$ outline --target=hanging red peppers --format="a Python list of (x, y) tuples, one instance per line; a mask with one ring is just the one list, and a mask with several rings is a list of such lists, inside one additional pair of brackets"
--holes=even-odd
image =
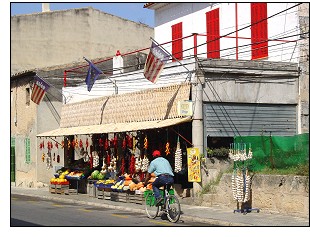
[(148, 141), (146, 136), (144, 139), (144, 149), (147, 149), (148, 147)]
[(125, 160), (123, 156), (121, 166), (120, 171), (121, 169), (121, 174), (124, 174), (125, 172)]
[(170, 154), (170, 143), (168, 142), (166, 143), (166, 147), (165, 151), (166, 155)]
[(82, 148), (83, 148), (83, 143), (81, 138), (79, 142), (79, 147)]
[(129, 170), (130, 174), (132, 174), (132, 176), (135, 172), (135, 159), (134, 155), (131, 155), (130, 163)]
[(109, 140), (106, 138), (104, 145), (104, 150), (108, 150), (109, 146)]

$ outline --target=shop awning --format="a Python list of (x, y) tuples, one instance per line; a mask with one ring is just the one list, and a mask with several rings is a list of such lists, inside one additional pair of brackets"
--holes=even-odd
[(76, 135), (89, 134), (112, 133), (143, 130), (159, 128), (166, 127), (182, 123), (192, 121), (191, 117), (184, 117), (182, 118), (176, 118), (160, 120), (148, 121), (137, 122), (121, 123), (114, 123), (98, 125), (83, 126), (60, 128), (50, 131), (42, 133), (37, 135), (37, 137), (52, 137), (61, 136)]

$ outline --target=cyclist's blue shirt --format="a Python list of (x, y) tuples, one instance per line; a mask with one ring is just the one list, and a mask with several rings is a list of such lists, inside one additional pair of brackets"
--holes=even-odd
[(168, 174), (172, 176), (174, 176), (170, 163), (165, 158), (161, 157), (158, 157), (151, 162), (149, 168), (148, 166), (148, 171), (149, 173), (153, 173), (157, 176), (161, 175), (162, 174)]

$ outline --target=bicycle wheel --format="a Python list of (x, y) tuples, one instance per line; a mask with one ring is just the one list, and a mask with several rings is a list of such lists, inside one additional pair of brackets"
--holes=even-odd
[(155, 204), (155, 198), (153, 193), (148, 193), (146, 197), (145, 198), (145, 210), (148, 217), (152, 219), (155, 219), (158, 214), (159, 210), (159, 205), (158, 208)]
[(179, 202), (178, 198), (174, 195), (169, 195), (166, 201), (167, 216), (169, 220), (169, 221), (174, 223), (178, 221), (180, 217), (181, 211), (180, 203)]

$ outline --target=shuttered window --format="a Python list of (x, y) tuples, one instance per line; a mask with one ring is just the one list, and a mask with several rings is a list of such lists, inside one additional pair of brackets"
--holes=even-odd
[[(183, 59), (183, 43), (182, 36), (183, 38), (182, 31), (182, 22), (181, 22), (174, 25), (172, 25), (172, 54), (176, 59), (181, 60)], [(171, 61), (175, 61), (175, 59), (174, 59)]]
[[(268, 56), (268, 37), (267, 14), (267, 3), (251, 3), (251, 44), (252, 60), (269, 57)], [(262, 20), (265, 19), (267, 20)]]
[(219, 12), (219, 8), (213, 10), (206, 13), (206, 22), (207, 30), (206, 28), (207, 36), (207, 57), (210, 58), (220, 58), (220, 35)]
[(25, 163), (29, 164), (30, 162), (30, 138), (25, 138)]

